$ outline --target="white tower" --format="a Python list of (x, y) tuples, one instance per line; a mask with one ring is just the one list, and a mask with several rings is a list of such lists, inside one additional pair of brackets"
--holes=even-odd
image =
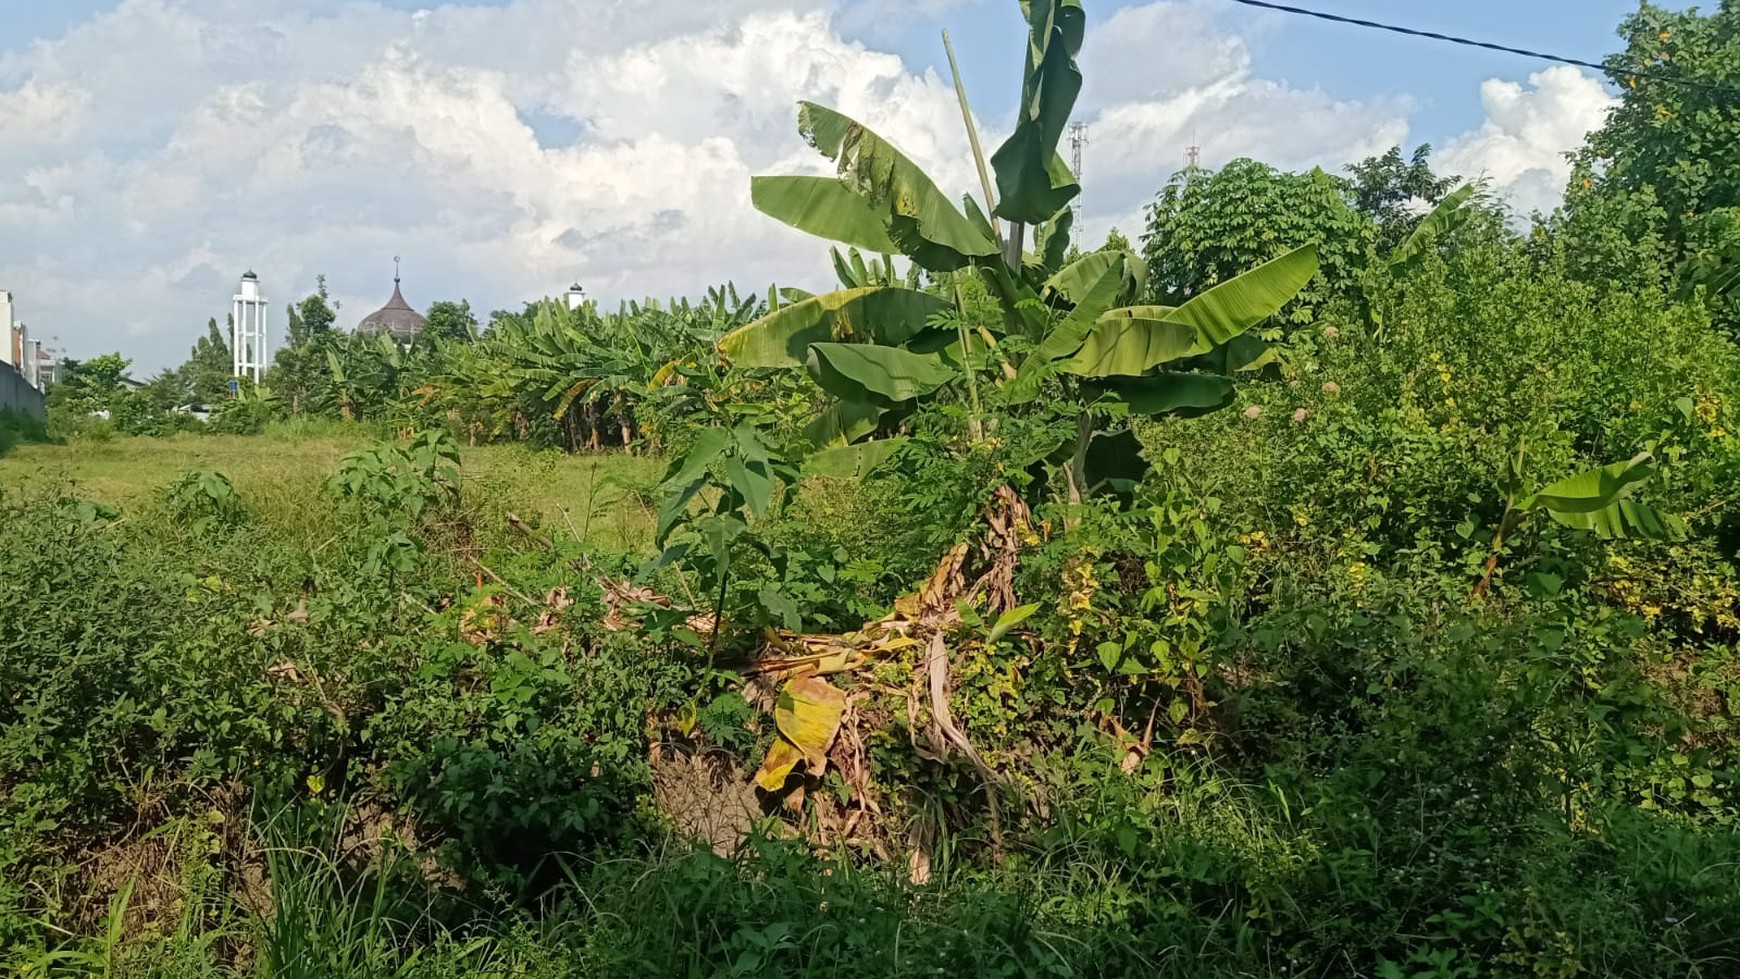
[(575, 283), (566, 294), (566, 303), (568, 310), (573, 311), (580, 309), (585, 304), (586, 298), (583, 289), (578, 283)]
[(266, 321), (268, 302), (260, 293), (258, 277), (250, 270), (241, 278), (239, 294), (233, 297), (231, 318), (232, 330), (233, 376), (239, 379), (250, 378), (258, 385), (265, 369), (269, 351)]

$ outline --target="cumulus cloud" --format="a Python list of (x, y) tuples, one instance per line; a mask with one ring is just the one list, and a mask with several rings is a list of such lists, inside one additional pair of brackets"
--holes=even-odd
[(1319, 90), (1298, 88), (1258, 76), (1253, 48), (1270, 22), (1232, 26), (1223, 19), (1226, 5), (1197, 2), (1162, 2), (1127, 8), (1091, 28), (1084, 46), (1083, 62), (1093, 66), (1083, 93), (1083, 107), (1091, 113), (1090, 144), (1084, 156), (1088, 192), (1084, 200), (1084, 228), (1089, 237), (1102, 235), (1114, 225), (1133, 238), (1144, 226), (1142, 206), (1149, 197), (1185, 164), (1188, 147), (1199, 146), (1203, 165), (1213, 167), (1239, 157), (1253, 157), (1286, 169), (1331, 168), (1383, 151), (1407, 138), (1410, 104), (1405, 98), (1381, 97), (1364, 100), (1338, 100)]
[[(467, 296), (479, 308), (511, 307), (579, 280), (602, 299), (697, 292), (711, 283), (829, 285), (825, 244), (756, 214), (747, 199), (750, 175), (826, 168), (793, 129), (798, 98), (833, 104), (893, 140), (955, 195), (978, 187), (949, 81), (888, 51), (888, 0), (504, 0), (459, 0), (412, 12), (351, 0), (128, 0), (58, 37), (0, 53), (0, 170), (17, 176), (0, 184), (0, 287), (14, 290), (31, 325), (80, 356), (120, 347), (148, 370), (178, 363), (207, 316), (224, 313), (237, 275), (252, 267), (278, 305), (306, 293), (324, 273), (349, 324), (384, 301), (392, 255), (406, 257), (406, 291), (414, 303)], [(1089, 239), (1114, 224), (1139, 233), (1141, 207), (1199, 140), (1207, 164), (1251, 154), (1285, 167), (1334, 166), (1404, 140), (1410, 106), (1402, 99), (1343, 100), (1260, 77), (1249, 24), (1229, 25), (1209, 3), (1161, 2), (1127, 8), (1090, 27), (1081, 117), (1093, 123), (1085, 204)], [(1465, 158), (1521, 187), (1568, 134), (1553, 115), (1576, 101), (1576, 84), (1545, 72), (1512, 96), (1489, 85), (1490, 127), (1455, 144)], [(1011, 72), (974, 82), (986, 142), (993, 146), (1010, 124), (994, 96)], [(921, 15), (1007, 16), (982, 0), (927, 0)]]
[(1487, 118), (1480, 128), (1446, 143), (1437, 157), (1441, 169), (1471, 178), (1484, 177), (1522, 213), (1550, 210), (1561, 201), (1572, 168), (1566, 155), (1582, 145), (1588, 133), (1601, 127), (1616, 101), (1597, 78), (1570, 66), (1557, 66), (1531, 75), (1526, 85), (1495, 78), (1482, 84), (1481, 97)]

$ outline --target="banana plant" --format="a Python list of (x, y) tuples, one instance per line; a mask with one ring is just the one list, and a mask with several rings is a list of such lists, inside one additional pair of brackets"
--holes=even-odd
[[(834, 255), (845, 289), (789, 303), (723, 338), (719, 349), (736, 366), (803, 370), (832, 399), (805, 432), (821, 469), (858, 471), (890, 450), (867, 440), (923, 401), (964, 380), (978, 399), (974, 360), (995, 357), (993, 396), (1010, 406), (1035, 405), (1060, 386), (1065, 400), (1082, 406), (1071, 461), (1072, 498), (1087, 492), (1089, 462), (1114, 445), (1129, 449), (1127, 415), (1191, 415), (1221, 409), (1233, 401), (1233, 375), (1262, 366), (1265, 349), (1245, 332), (1282, 308), (1318, 271), (1315, 248), (1301, 248), (1174, 307), (1133, 305), (1146, 274), (1139, 256), (1123, 251), (1093, 253), (1065, 266), (1074, 200), (1081, 188), (1057, 148), (1082, 85), (1077, 63), (1086, 19), (1079, 0), (1023, 0), (1029, 39), (1016, 129), (990, 159), (994, 188), (957, 70), (955, 79), (985, 199), (966, 196), (958, 208), (912, 160), (869, 128), (823, 105), (800, 103), (798, 128), (807, 141), (835, 164), (835, 176), (765, 176), (752, 179), (751, 201), (764, 213), (804, 231), (866, 253), (903, 256), (935, 278), (963, 273), (979, 275), (1002, 311), (1002, 321), (970, 337), (962, 325), (959, 292), (954, 303)], [(1035, 251), (1025, 251), (1026, 229), (1034, 229)]]
[(1631, 538), (1654, 540), (1683, 540), (1688, 533), (1685, 519), (1627, 499), (1635, 490), (1658, 474), (1651, 454), (1644, 451), (1631, 459), (1581, 472), (1526, 494), (1520, 492), (1524, 453), (1520, 451), (1511, 464), (1506, 484), (1506, 507), (1498, 525), (1483, 574), (1470, 595), (1478, 599), (1489, 590), (1505, 540), (1529, 515), (1541, 513), (1569, 528), (1591, 532), (1603, 540)]

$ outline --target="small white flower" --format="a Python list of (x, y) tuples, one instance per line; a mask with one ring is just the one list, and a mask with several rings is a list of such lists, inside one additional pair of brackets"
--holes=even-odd
[(1311, 416), (1311, 412), (1307, 409), (1302, 407), (1296, 410), (1293, 416), (1294, 423), (1302, 423), (1308, 420)]
[(1253, 405), (1249, 407), (1243, 412), (1243, 416), (1249, 420), (1255, 420), (1261, 417), (1263, 410), (1260, 406)]

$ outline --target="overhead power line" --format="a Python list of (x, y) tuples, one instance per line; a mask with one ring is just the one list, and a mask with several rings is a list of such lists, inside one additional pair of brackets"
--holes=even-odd
[(1596, 62), (1468, 38), (1356, 18), (1264, 0), (1230, 0), (1230, 2), (1347, 25), (1503, 53), (1594, 70), (1601, 73), (1679, 85), (1706, 91), (1740, 102), (1740, 89), (1708, 83), (1668, 73), (1610, 67)]

